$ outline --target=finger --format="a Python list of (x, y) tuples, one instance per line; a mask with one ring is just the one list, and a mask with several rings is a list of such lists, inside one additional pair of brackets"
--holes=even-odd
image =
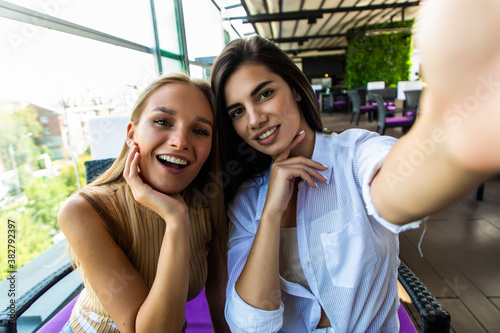
[(134, 144), (132, 144), (130, 149), (129, 150), (126, 161), (123, 173), (124, 178), (127, 179), (129, 178), (130, 170), (130, 164), (131, 164), (136, 152), (137, 152), (138, 147)]
[(317, 187), (316, 181), (322, 182), (326, 182), (328, 180), (313, 168), (307, 166), (301, 165), (295, 165), (293, 166), (285, 166), (287, 167), (279, 166), (275, 167), (275, 177), (284, 179), (287, 181), (292, 181), (296, 178), (300, 178), (307, 182), (311, 187)]
[(312, 186), (313, 182), (315, 185), (315, 181), (324, 182), (328, 181), (327, 180), (324, 176), (319, 173), (314, 169), (309, 167), (304, 167), (296, 169), (300, 170), (300, 178), (307, 182), (310, 186), (315, 187), (317, 186)]
[(130, 170), (128, 174), (128, 179), (126, 179), (127, 183), (128, 183), (134, 197), (137, 201), (142, 202), (148, 194), (150, 192), (151, 188), (142, 178), (139, 172), (139, 166), (141, 157), (140, 153), (136, 151), (132, 156), (133, 156), (132, 160), (130, 164)]
[(273, 164), (287, 166), (299, 165), (303, 165), (319, 170), (324, 170), (328, 169), (328, 166), (322, 164), (311, 159), (301, 156), (298, 156), (290, 158), (280, 161), (276, 162)]
[(306, 182), (309, 186), (313, 188), (317, 188), (317, 185), (316, 180), (324, 182), (326, 179), (312, 170), (308, 170), (303, 168), (291, 168), (287, 170), (287, 180), (292, 181), (295, 179), (301, 179)]
[(303, 129), (292, 141), (290, 144), (282, 153), (278, 154), (278, 155), (275, 161), (281, 161), (287, 159), (289, 155), (291, 150), (299, 143), (304, 139), (305, 135), (305, 131)]

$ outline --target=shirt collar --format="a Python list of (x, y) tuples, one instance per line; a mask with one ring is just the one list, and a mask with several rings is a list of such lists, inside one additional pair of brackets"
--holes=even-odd
[[(329, 134), (315, 132), (315, 143), (312, 158), (315, 161), (328, 167), (329, 168), (323, 171), (317, 171), (328, 180), (325, 182), (329, 185), (333, 170), (334, 154), (331, 147), (329, 138), (333, 135), (337, 135), (335, 133)], [(260, 220), (264, 206), (269, 182), (270, 168), (263, 173), (263, 177), (259, 177), (255, 179), (256, 184), (260, 185), (257, 202), (256, 220)]]
[(315, 143), (313, 154), (311, 158), (312, 160), (324, 165), (329, 168), (323, 171), (318, 171), (321, 175), (327, 179), (326, 184), (329, 184), (332, 176), (334, 160), (334, 154), (333, 147), (331, 144), (331, 137), (337, 135), (336, 133), (328, 134), (316, 132)]

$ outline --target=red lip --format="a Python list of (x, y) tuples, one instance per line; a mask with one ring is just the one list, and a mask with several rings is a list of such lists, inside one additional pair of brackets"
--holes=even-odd
[[(280, 132), (280, 125), (276, 126), (268, 127), (266, 130), (262, 131), (258, 134), (257, 138), (255, 139), (260, 145), (265, 146), (272, 144), (277, 138)], [(258, 136), (259, 136), (271, 129), (275, 128), (276, 127), (276, 128), (275, 132), (271, 134), (271, 135), (264, 139), (258, 139)]]
[(259, 132), (255, 135), (253, 139), (255, 140), (259, 140), (259, 136), (260, 136), (270, 130), (274, 128), (277, 128), (276, 132), (279, 128), (279, 125), (273, 125), (275, 126), (270, 126)]

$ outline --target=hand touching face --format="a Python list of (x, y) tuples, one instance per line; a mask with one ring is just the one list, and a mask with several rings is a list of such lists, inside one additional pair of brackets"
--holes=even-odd
[(179, 83), (173, 83), (162, 86), (150, 96), (145, 106), (138, 123), (129, 125), (127, 137), (128, 141), (137, 144), (140, 156), (140, 173), (145, 182), (158, 191), (169, 194), (179, 193), (185, 189), (196, 177), (210, 154), (212, 139), (213, 114), (209, 102), (201, 91), (192, 85)]

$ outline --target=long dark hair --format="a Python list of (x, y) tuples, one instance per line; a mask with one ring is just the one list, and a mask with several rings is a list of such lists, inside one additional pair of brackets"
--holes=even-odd
[(240, 184), (250, 178), (263, 173), (270, 166), (272, 159), (269, 155), (263, 154), (246, 143), (235, 131), (231, 120), (226, 111), (226, 104), (224, 90), (227, 81), (235, 71), (244, 65), (251, 64), (265, 66), (270, 71), (278, 75), (294, 90), (303, 98), (298, 103), (299, 109), (308, 124), (314, 131), (319, 132), (323, 130), (316, 94), (307, 78), (289, 57), (272, 42), (259, 36), (248, 39), (238, 39), (231, 41), (217, 58), (212, 68), (211, 85), (216, 97), (216, 119), (220, 133), (222, 164), (224, 174), (231, 181), (224, 183), (225, 198), (231, 200)]

